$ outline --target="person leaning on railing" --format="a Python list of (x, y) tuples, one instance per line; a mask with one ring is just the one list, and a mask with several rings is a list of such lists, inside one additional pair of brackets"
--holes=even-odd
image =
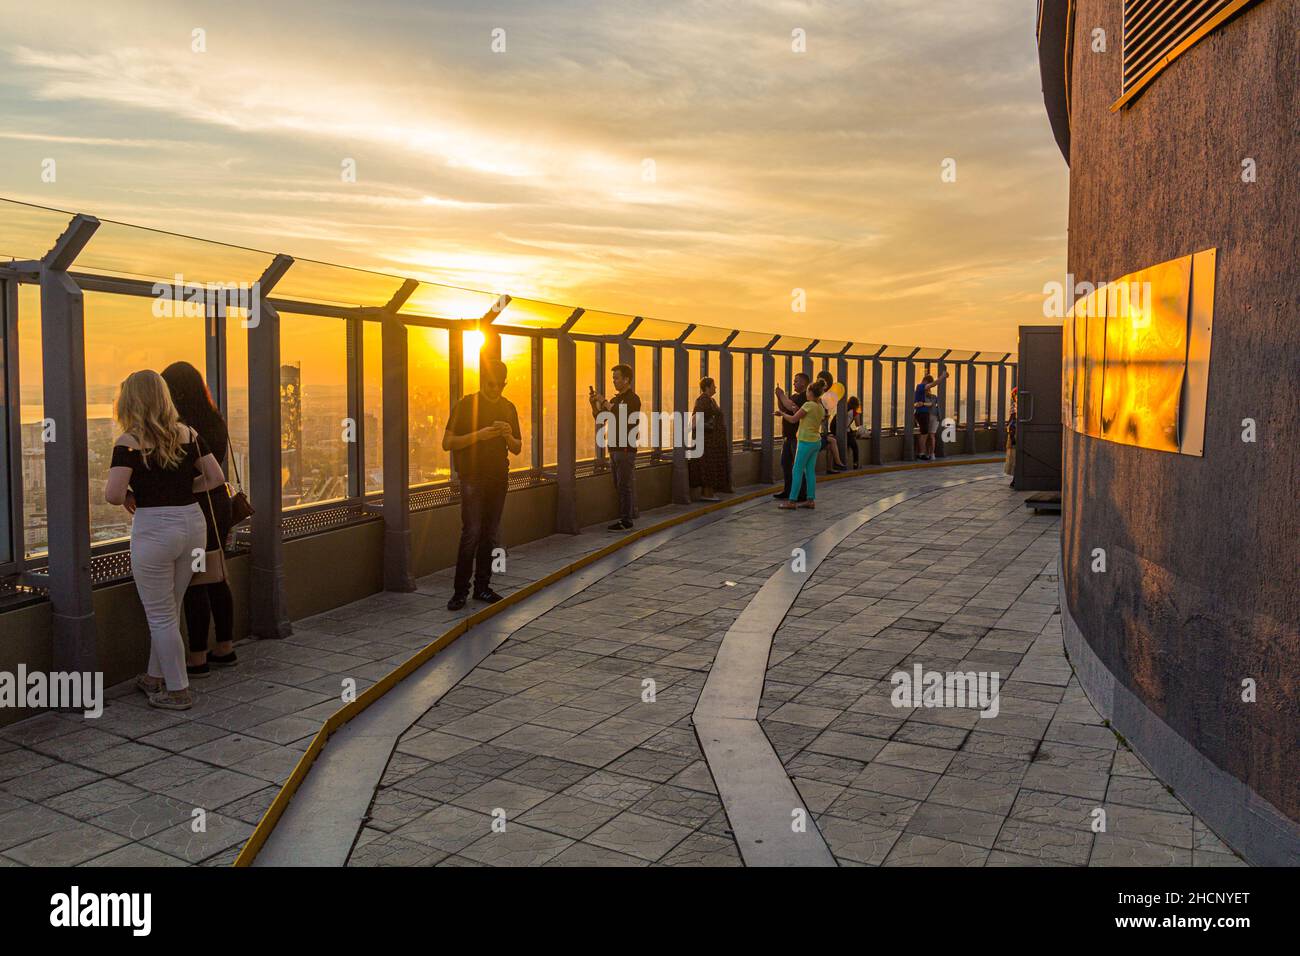
[(442, 441), (442, 449), (451, 452), (460, 483), (462, 530), (459, 544), (452, 596), (446, 605), (449, 611), (464, 608), (473, 577), (473, 597), (481, 602), (494, 603), (502, 597), (490, 587), (493, 560), (509, 479), (509, 455), (521, 453), (522, 441), (518, 414), (514, 405), (502, 395), (508, 372), (506, 365), (497, 358), (483, 362), (480, 391), (462, 398), (452, 411)]
[[(209, 676), (211, 667), (231, 667), (236, 665), (237, 657), (233, 644), (234, 602), (228, 582), (223, 572), (218, 579), (210, 581), (192, 581), (184, 596), (184, 611), (189, 640), (187, 671), (189, 678), (203, 678)], [(188, 362), (178, 361), (165, 368), (162, 374), (182, 422), (196, 430), (206, 449), (223, 469), (229, 449), (229, 436), (227, 426), (199, 371)], [(220, 486), (199, 497), (198, 502), (207, 522), (207, 551), (211, 553), (224, 548), (233, 524), (231, 500), (227, 483), (223, 480)], [(210, 624), (215, 628), (215, 646), (210, 653), (208, 644)]]
[(142, 369), (123, 380), (114, 412), (123, 433), (115, 443), (104, 493), (107, 503), (124, 506), (133, 514), (130, 547), (133, 578), (144, 609), (151, 636), (151, 650), (147, 672), (136, 676), (136, 687), (147, 695), (151, 707), (175, 710), (188, 710), (192, 704), (180, 626), (180, 606), (199, 558), (204, 558), (208, 527), (196, 496), (225, 483), (221, 469), (194, 429), (181, 423), (165, 382), (157, 372)]
[(630, 530), (637, 512), (635, 489), (635, 464), (641, 417), (641, 400), (633, 389), (633, 369), (624, 363), (613, 366), (611, 376), (616, 395), (607, 400), (593, 386), (589, 387), (589, 400), (594, 418), (606, 412), (614, 417), (605, 427), (604, 440), (609, 454), (611, 469), (619, 504), (619, 519), (607, 527), (614, 532)]

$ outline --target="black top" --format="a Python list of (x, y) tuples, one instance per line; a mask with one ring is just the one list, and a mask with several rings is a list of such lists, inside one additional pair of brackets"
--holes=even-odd
[(129, 467), (133, 472), (128, 486), (135, 497), (137, 508), (180, 506), (196, 503), (197, 497), (193, 489), (194, 480), (201, 473), (198, 466), (199, 454), (195, 443), (188, 442), (181, 445), (183, 457), (175, 466), (166, 469), (154, 460), (146, 467), (141, 451), (118, 444), (114, 445), (111, 462), (111, 467)]
[[(448, 428), (452, 435), (467, 435), (500, 421), (509, 422), (514, 439), (521, 440), (521, 431), (517, 411), (513, 403), (502, 396), (493, 402), (480, 393), (474, 393), (463, 398), (452, 411)], [(509, 469), (508, 448), (504, 438), (498, 437), (475, 443), (465, 448), (453, 452), (453, 459), (456, 470), (462, 480), (475, 481), (507, 480)]]
[[(614, 422), (607, 426), (606, 447), (612, 449), (635, 448), (638, 443), (632, 439), (639, 434), (638, 420), (632, 417), (641, 412), (641, 399), (630, 387), (627, 391), (617, 394), (608, 401), (608, 410), (614, 417)], [(620, 434), (619, 422), (625, 415), (626, 434)], [(620, 413), (620, 406), (626, 406), (626, 413)]]
[[(799, 427), (799, 423), (782, 418), (783, 438), (790, 441), (796, 441)], [(808, 400), (806, 390), (789, 394), (788, 398), (794, 403), (797, 412)]]

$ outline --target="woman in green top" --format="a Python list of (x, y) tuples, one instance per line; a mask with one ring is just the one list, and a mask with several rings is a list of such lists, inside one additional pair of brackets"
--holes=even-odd
[[(808, 400), (795, 414), (782, 413), (784, 419), (798, 425), (796, 454), (792, 472), (793, 477), (790, 499), (779, 506), (782, 510), (793, 510), (797, 507), (815, 508), (815, 474), (816, 462), (821, 446), (820, 428), (827, 411), (820, 401), (825, 389), (824, 381), (818, 380), (809, 385)], [(795, 503), (805, 481), (807, 486), (806, 501)]]

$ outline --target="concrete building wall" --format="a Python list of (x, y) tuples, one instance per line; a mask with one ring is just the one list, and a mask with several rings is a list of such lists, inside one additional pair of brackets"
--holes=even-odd
[[(1113, 114), (1109, 109), (1121, 92), (1122, 0), (1081, 0), (1076, 4), (1071, 84), (1069, 273), (1095, 283), (1210, 247), (1218, 249), (1204, 457), (1191, 457), (1116, 444), (1066, 431), (1062, 590), (1080, 654), (1096, 656), (1079, 671), (1096, 677), (1088, 693), (1103, 695), (1106, 679), (1150, 711), (1139, 719), (1131, 707), (1108, 715), (1148, 762), (1185, 782), (1184, 800), (1210, 802), (1229, 842), (1271, 840), (1300, 853), (1300, 516), (1300, 424), (1295, 393), (1300, 377), (1300, 247), (1300, 189), (1296, 181), (1297, 41), (1300, 3), (1264, 0), (1225, 24), (1167, 67), (1132, 105)], [(1105, 29), (1110, 53), (1091, 52), (1092, 30)], [(1107, 551), (1107, 572), (1091, 571), (1094, 548)], [(1257, 701), (1243, 702), (1243, 679), (1257, 683)], [(1243, 442), (1243, 419), (1255, 420), (1257, 441)], [(1241, 181), (1245, 159), (1255, 161), (1256, 182)], [(1236, 845), (1249, 858), (1257, 848)]]

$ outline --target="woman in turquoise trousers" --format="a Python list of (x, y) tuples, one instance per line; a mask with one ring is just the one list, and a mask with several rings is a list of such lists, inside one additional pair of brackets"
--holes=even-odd
[[(792, 482), (790, 498), (779, 506), (781, 510), (793, 510), (800, 507), (815, 509), (815, 476), (816, 460), (821, 448), (820, 428), (827, 411), (820, 400), (825, 390), (825, 383), (818, 379), (809, 386), (807, 402), (793, 414), (782, 413), (783, 418), (798, 425), (796, 454), (792, 472)], [(805, 484), (807, 488), (806, 501), (795, 502)]]

